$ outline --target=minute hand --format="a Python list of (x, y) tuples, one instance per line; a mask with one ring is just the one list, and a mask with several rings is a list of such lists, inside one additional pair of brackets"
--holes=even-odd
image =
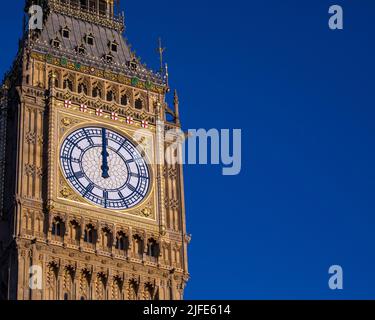
[(109, 155), (107, 151), (107, 142), (106, 133), (106, 129), (103, 129), (102, 132), (102, 167), (101, 165), (102, 173), (102, 177), (105, 179), (109, 178), (109, 174), (108, 157)]

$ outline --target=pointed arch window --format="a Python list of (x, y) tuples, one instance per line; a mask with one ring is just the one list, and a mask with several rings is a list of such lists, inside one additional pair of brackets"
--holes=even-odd
[(134, 252), (134, 256), (142, 260), (143, 258), (144, 244), (143, 240), (139, 235), (135, 235), (133, 238), (134, 244), (133, 248)]
[(91, 244), (95, 244), (96, 242), (96, 231), (94, 227), (91, 224), (87, 226), (84, 233), (84, 242)]
[(59, 221), (56, 221), (52, 223), (52, 235), (59, 236), (61, 236), (61, 225)]
[(135, 104), (135, 108), (141, 110), (143, 107), (143, 103), (142, 99), (138, 98), (137, 100), (136, 98)]
[(97, 86), (96, 85), (93, 89), (92, 95), (95, 99), (97, 97), (101, 98), (102, 97), (102, 93), (101, 89)]
[(73, 242), (74, 243), (79, 243), (80, 238), (81, 234), (80, 230), (81, 231), (79, 223), (76, 221), (74, 220), (70, 222), (70, 233), (71, 239)]
[(111, 90), (110, 89), (107, 93), (107, 98), (106, 96), (107, 101), (111, 102), (112, 101), (116, 100), (116, 97), (113, 91)]
[(127, 94), (123, 94), (121, 97), (121, 105), (122, 105), (126, 106), (128, 103), (128, 98)]
[(129, 246), (129, 242), (128, 238), (124, 232), (120, 232), (117, 234), (116, 245), (116, 249), (117, 249), (121, 251), (127, 251)]
[(88, 93), (87, 85), (84, 83), (80, 83), (78, 86), (78, 92), (79, 94), (84, 93), (86, 96)]
[(57, 217), (53, 220), (52, 224), (52, 228), (51, 232), (52, 236), (57, 238), (61, 238), (64, 236), (65, 230), (64, 223), (61, 218)]
[(160, 248), (159, 250), (159, 245), (155, 239), (149, 239), (147, 246), (147, 255), (152, 262), (156, 262), (159, 256)]
[(68, 78), (64, 80), (63, 88), (65, 89), (69, 89), (67, 90), (73, 91), (73, 81), (70, 79)]
[(112, 233), (110, 229), (108, 228), (104, 228), (102, 231), (102, 245), (103, 249), (108, 251), (112, 248), (113, 240)]

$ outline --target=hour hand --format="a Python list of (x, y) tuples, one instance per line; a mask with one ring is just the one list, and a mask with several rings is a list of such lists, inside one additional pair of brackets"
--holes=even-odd
[(101, 166), (102, 172), (102, 177), (105, 179), (109, 178), (109, 168), (107, 160), (108, 157), (108, 153), (107, 153), (103, 151), (102, 154), (103, 161), (103, 165)]
[(109, 174), (108, 157), (109, 155), (107, 151), (107, 144), (106, 133), (106, 129), (103, 129), (102, 132), (102, 164), (101, 168), (102, 172), (102, 177), (105, 179), (109, 178)]

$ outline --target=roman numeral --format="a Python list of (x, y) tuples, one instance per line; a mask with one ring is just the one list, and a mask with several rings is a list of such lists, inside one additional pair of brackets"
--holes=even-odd
[(132, 173), (134, 172), (130, 173), (131, 178), (132, 177), (138, 178), (141, 176), (137, 173)]
[(118, 192), (119, 197), (122, 201), (125, 207), (128, 208), (128, 206), (125, 200), (125, 196), (123, 195), (121, 191)]
[(104, 190), (103, 193), (104, 202), (104, 206), (106, 209), (108, 205), (107, 201), (108, 203), (108, 191)]
[(91, 146), (95, 145), (94, 144), (92, 140), (88, 134), (87, 133), (85, 129), (83, 129), (84, 135), (85, 133), (86, 138)]
[(126, 164), (129, 164), (136, 161), (134, 159), (130, 159), (125, 161)]
[(121, 199), (124, 199), (125, 198), (121, 191), (119, 191), (118, 194)]
[(123, 148), (126, 142), (126, 140), (124, 140), (120, 145), (118, 149), (117, 150), (118, 153), (122, 147)]
[(94, 187), (94, 185), (95, 184), (91, 183), (86, 187), (86, 190), (84, 194), (84, 196), (89, 193), (93, 191)]
[(70, 139), (67, 139), (67, 140), (72, 146), (77, 148), (82, 151), (84, 151), (79, 145)]
[(80, 162), (79, 159), (73, 158), (66, 156), (61, 156), (61, 159), (72, 162), (78, 163)]
[(77, 179), (80, 179), (84, 177), (84, 173), (80, 171), (81, 172), (76, 172), (75, 175)]
[(135, 187), (130, 184), (127, 185), (127, 186), (129, 190), (132, 190), (130, 191), (135, 192), (136, 191), (136, 187)]

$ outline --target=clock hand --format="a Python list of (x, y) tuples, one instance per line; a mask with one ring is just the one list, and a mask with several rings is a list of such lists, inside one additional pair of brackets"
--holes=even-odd
[(107, 151), (107, 144), (106, 133), (106, 129), (103, 128), (102, 131), (102, 167), (101, 165), (102, 173), (102, 177), (105, 179), (109, 178), (109, 174), (108, 157), (109, 155)]

